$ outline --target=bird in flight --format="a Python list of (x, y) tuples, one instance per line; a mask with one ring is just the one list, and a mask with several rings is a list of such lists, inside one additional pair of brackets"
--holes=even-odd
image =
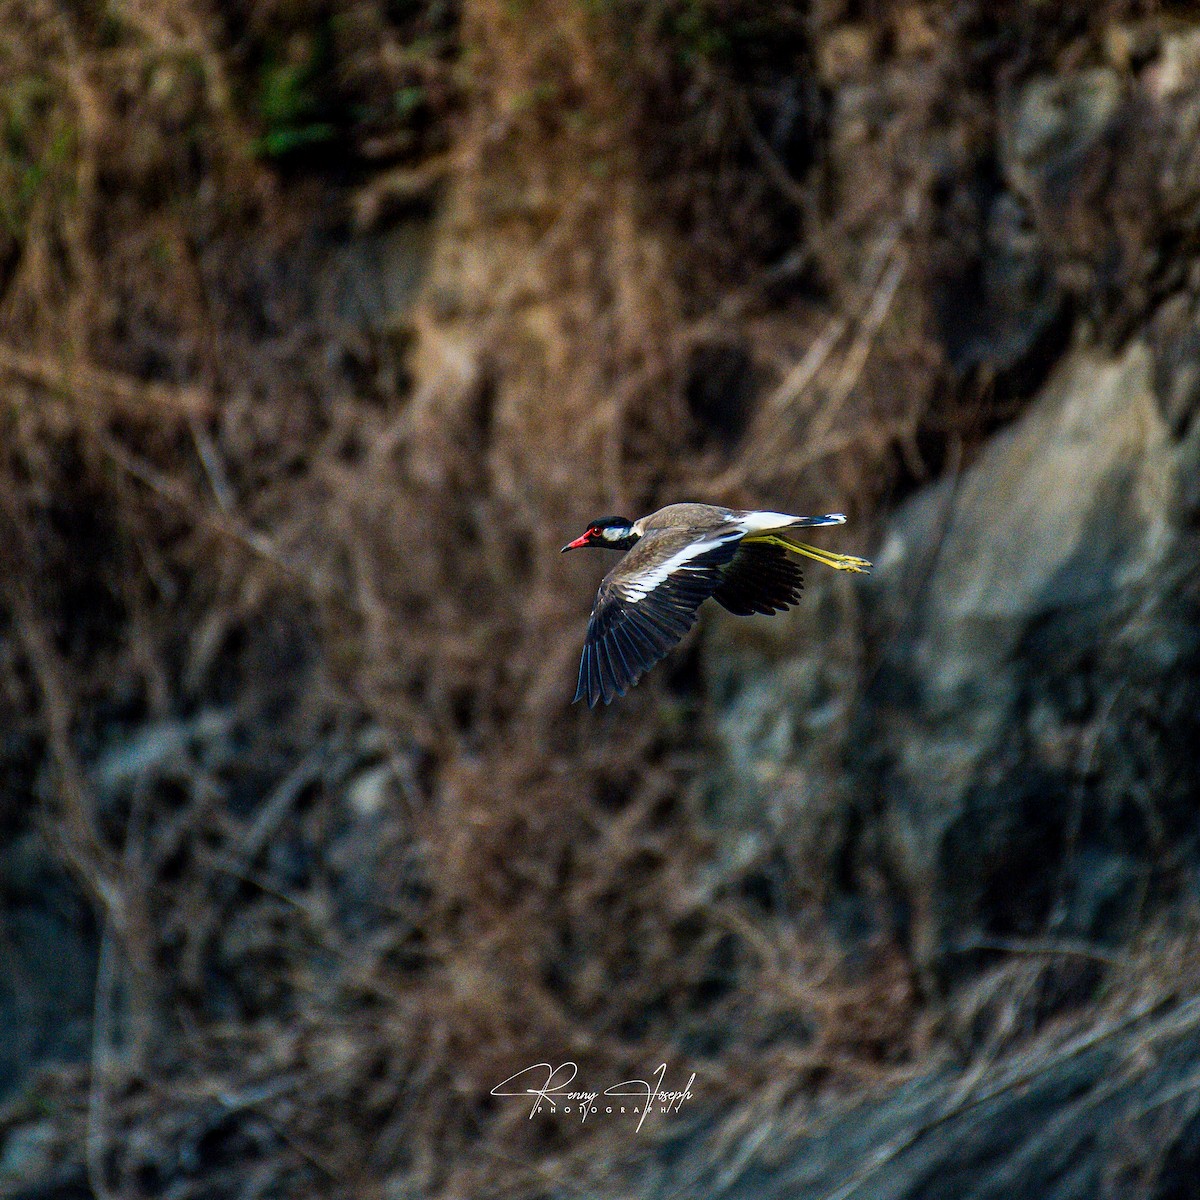
[(804, 556), (838, 570), (867, 573), (871, 562), (851, 555), (833, 553), (797, 540), (798, 529), (843, 524), (845, 515), (795, 516), (776, 512), (735, 510), (698, 503), (669, 505), (635, 521), (613, 516), (592, 521), (582, 535), (562, 548), (562, 552), (587, 546), (629, 551), (603, 579), (589, 621), (574, 700), (586, 699), (590, 708), (621, 695), (688, 633), (704, 600), (710, 596), (734, 615), (775, 614), (799, 602), (804, 576), (792, 555)]

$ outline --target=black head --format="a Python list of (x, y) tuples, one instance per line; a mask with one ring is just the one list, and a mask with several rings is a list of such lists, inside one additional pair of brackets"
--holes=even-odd
[(611, 516), (592, 521), (581, 536), (563, 547), (562, 552), (577, 548), (589, 546), (621, 550), (629, 550), (638, 540), (638, 535), (632, 531), (632, 522), (622, 517)]

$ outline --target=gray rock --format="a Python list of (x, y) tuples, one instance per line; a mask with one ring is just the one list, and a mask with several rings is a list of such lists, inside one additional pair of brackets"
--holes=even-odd
[[(1097, 754), (1115, 753), (1137, 718), (1122, 702), (1170, 690), (1161, 664), (1192, 659), (1196, 645), (1168, 566), (1180, 538), (1170, 519), (1179, 484), (1178, 453), (1154, 400), (1150, 353), (1138, 344), (1113, 361), (1080, 350), (1067, 358), (1027, 416), (993, 441), (959, 483), (936, 487), (896, 515), (869, 586), (886, 641), (877, 681), (861, 708), (860, 736), (874, 747), (874, 778), (859, 777), (875, 793), (881, 853), (913, 914), (912, 943), (920, 964), (943, 970), (956, 945), (987, 934), (1035, 934), (1054, 917), (1065, 927), (1087, 907), (1067, 903), (1061, 891), (1109, 892), (1115, 826), (1130, 819), (1115, 774), (1096, 781)], [(1090, 922), (1070, 932), (1098, 937), (1119, 935), (1120, 929)], [(1130, 671), (1141, 661), (1144, 677), (1137, 692), (1130, 691)], [(1088, 909), (1096, 914), (1120, 911), (1111, 900)], [(1175, 755), (1181, 753), (1189, 731), (1179, 728)], [(1150, 782), (1132, 775), (1125, 782), (1132, 788)], [(1075, 878), (1095, 865), (1096, 879)]]
[(0, 1103), (20, 1090), (30, 1073), (49, 1063), (79, 1061), (87, 1055), (90, 1044), (96, 961), (95, 937), (89, 923), (82, 919), (84, 903), (41, 837), (27, 830), (0, 846)]
[(981, 690), (994, 699), (1011, 692), (1018, 682), (1008, 677), (1015, 649), (1032, 622), (1054, 612), (1082, 610), (1135, 587), (1160, 565), (1168, 549), (1167, 503), (1172, 492), (1174, 451), (1154, 402), (1149, 353), (1137, 345), (1116, 361), (1079, 353), (1068, 358), (1025, 419), (992, 440), (977, 464), (961, 480), (936, 486), (895, 516), (870, 581), (881, 607), (910, 603), (914, 567), (919, 573), (920, 629), (909, 643), (925, 706), (934, 714), (961, 714), (963, 702)]
[(1001, 131), (1002, 166), (1012, 189), (1033, 203), (1040, 203), (1048, 192), (1067, 188), (1111, 130), (1121, 105), (1123, 91), (1120, 76), (1109, 67), (1097, 67), (1066, 75), (1035, 78), (1024, 85)]
[(1161, 306), (1150, 324), (1149, 337), (1154, 352), (1155, 368), (1155, 390), (1162, 414), (1173, 436), (1178, 437), (1185, 435), (1200, 401), (1200, 314), (1195, 296), (1197, 289), (1193, 288), (1191, 295), (1181, 293), (1173, 296)]
[(95, 969), (95, 947), (74, 921), (40, 903), (21, 905), (3, 913), (4, 962), (0, 968), (0, 1101), (18, 1091), (30, 1072), (54, 1062), (73, 1062), (85, 1058), (90, 1045)]
[(1162, 147), (1160, 152), (1158, 182), (1166, 204), (1186, 222), (1194, 226), (1200, 201), (1200, 28), (1179, 30), (1165, 37), (1157, 61), (1146, 73), (1145, 88), (1154, 113), (1162, 125)]
[(57, 1139), (57, 1132), (53, 1123), (47, 1119), (18, 1125), (7, 1132), (0, 1143), (0, 1182), (23, 1182), (45, 1174), (51, 1163), (51, 1151)]
[(709, 692), (718, 697), (712, 730), (718, 764), (707, 791), (720, 851), (713, 869), (718, 880), (738, 873), (766, 854), (782, 835), (803, 859), (826, 866), (813, 872), (816, 885), (827, 876), (828, 857), (841, 844), (850, 804), (844, 792), (848, 777), (838, 768), (854, 713), (860, 678), (859, 640), (852, 583), (814, 566), (806, 575), (804, 602), (789, 613), (773, 617), (736, 618), (715, 610), (705, 625)]
[(648, 1197), (703, 1196), (711, 1200), (1010, 1200), (1019, 1196), (1046, 1200), (1089, 1200), (1103, 1196), (1194, 1197), (1200, 1157), (1195, 1098), (1200, 1082), (1195, 1066), (1200, 1047), (1196, 1000), (1163, 1013), (1116, 1020), (1059, 1045), (1029, 1047), (971, 1078), (949, 1071), (916, 1079), (848, 1112), (811, 1120), (803, 1133), (782, 1123), (749, 1133), (747, 1154), (726, 1151), (721, 1168), (713, 1168), (704, 1135), (688, 1134), (662, 1150)]
[[(755, 831), (764, 845), (782, 836), (809, 849), (819, 877), (831, 861), (853, 861), (890, 881), (894, 915), (930, 988), (951, 984), (979, 960), (962, 950), (989, 938), (1045, 935), (1120, 940), (1141, 906), (1172, 886), (1166, 862), (1197, 859), (1192, 759), (1200, 701), (1195, 680), (1200, 649), (1194, 599), (1194, 551), (1183, 523), (1194, 449), (1173, 439), (1155, 398), (1151, 354), (1138, 343), (1114, 359), (1083, 348), (1069, 353), (1024, 418), (992, 439), (969, 471), (919, 492), (889, 522), (871, 579), (860, 585), (864, 634), (821, 599), (777, 628), (794, 646), (777, 658), (763, 645), (756, 661), (725, 623), (713, 622), (708, 649), (722, 767), (714, 777), (714, 819), (731, 847)], [(856, 691), (862, 658), (876, 664), (868, 686)]]
[[(1025, 361), (1061, 313), (1061, 300), (1048, 267), (1048, 257), (1025, 204), (1010, 192), (1002, 192), (992, 203), (987, 214), (979, 273), (979, 294), (964, 306), (962, 292), (971, 300), (971, 290), (961, 285), (945, 298), (949, 311), (943, 321), (953, 365), (960, 372), (981, 365), (993, 371), (1009, 371)], [(970, 332), (954, 336), (959, 325), (965, 326)]]
[(414, 216), (382, 231), (362, 234), (338, 246), (330, 253), (322, 282), (327, 292), (327, 305), (341, 319), (353, 325), (386, 333), (393, 333), (403, 328), (422, 282), (430, 252), (432, 222), (428, 217)]

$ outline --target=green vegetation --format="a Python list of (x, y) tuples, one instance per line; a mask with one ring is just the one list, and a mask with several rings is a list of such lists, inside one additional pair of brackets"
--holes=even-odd
[(46, 186), (66, 186), (69, 181), (62, 168), (71, 158), (76, 141), (75, 130), (63, 123), (54, 121), (51, 84), (41, 76), (25, 76), (0, 91), (0, 221), (11, 236), (20, 239), (38, 197)]
[(255, 152), (264, 157), (280, 158), (302, 148), (329, 142), (336, 136), (336, 126), (326, 115), (326, 107), (318, 91), (321, 75), (329, 70), (328, 38), (319, 35), (308, 39), (294, 39), (287, 48), (274, 46), (259, 71), (256, 106), (265, 131), (254, 142)]
[(707, 0), (683, 0), (666, 17), (670, 40), (676, 45), (678, 54), (685, 65), (692, 65), (697, 61), (715, 57), (729, 50), (730, 38)]

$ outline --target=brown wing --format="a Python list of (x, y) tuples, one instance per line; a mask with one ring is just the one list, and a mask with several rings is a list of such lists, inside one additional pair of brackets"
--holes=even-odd
[(712, 594), (714, 599), (734, 615), (771, 614), (783, 611), (799, 602), (803, 586), (803, 574), (798, 564), (782, 547), (766, 543), (743, 542), (738, 545), (736, 553), (724, 571), (722, 581)]
[(602, 581), (590, 619), (581, 660), (575, 700), (586, 699), (590, 708), (620, 696), (682, 639), (695, 622), (698, 607), (722, 582), (721, 569), (734, 557), (740, 533), (724, 533), (724, 540), (700, 539), (669, 546), (670, 530), (660, 535), (649, 535)]

